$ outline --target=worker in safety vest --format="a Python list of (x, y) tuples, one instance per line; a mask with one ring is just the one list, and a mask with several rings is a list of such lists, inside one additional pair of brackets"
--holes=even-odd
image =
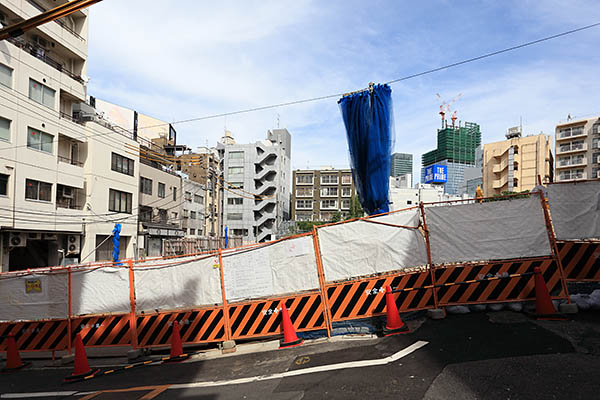
[(476, 199), (478, 199), (478, 203), (482, 203), (483, 193), (482, 189), (481, 188), (479, 184), (476, 189)]

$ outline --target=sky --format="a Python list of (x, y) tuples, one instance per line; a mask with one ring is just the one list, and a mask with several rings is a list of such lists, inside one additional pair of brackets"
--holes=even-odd
[[(369, 82), (385, 82), (600, 21), (600, 8), (595, 0), (452, 1), (267, 1), (192, 1), (105, 0), (91, 7), (89, 25), (88, 94), (169, 122), (209, 116), (246, 109), (347, 92), (366, 87)], [(480, 123), (483, 143), (503, 140), (507, 129), (522, 122), (524, 134), (554, 134), (554, 126), (568, 117), (600, 116), (600, 51), (600, 26), (588, 30), (429, 75), (392, 84), (395, 130), (395, 151), (414, 154), (414, 173), (419, 177), (421, 154), (436, 148), (436, 133), (440, 125), (438, 92), (446, 101), (462, 93), (454, 105), (459, 120)], [(216, 145), (227, 128), (239, 144), (264, 140), (268, 129), (287, 128), (292, 136), (292, 169), (327, 167), (348, 168), (349, 160), (345, 130), (336, 98), (175, 125), (178, 141), (191, 147)]]

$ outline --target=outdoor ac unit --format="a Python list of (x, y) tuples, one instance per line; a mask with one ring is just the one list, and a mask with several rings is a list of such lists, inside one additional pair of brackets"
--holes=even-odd
[(80, 253), (80, 236), (78, 235), (67, 235), (67, 255), (78, 254)]
[(53, 233), (44, 233), (43, 236), (43, 240), (55, 240), (57, 239), (57, 235)]
[(33, 232), (29, 232), (31, 233), (27, 233), (27, 239), (30, 240), (40, 240), (42, 239), (42, 235), (41, 233)]
[(61, 196), (64, 198), (73, 199), (74, 197), (74, 192), (72, 187), (63, 186)]
[(9, 247), (26, 247), (26, 236), (24, 233), (20, 232), (11, 232), (9, 236)]

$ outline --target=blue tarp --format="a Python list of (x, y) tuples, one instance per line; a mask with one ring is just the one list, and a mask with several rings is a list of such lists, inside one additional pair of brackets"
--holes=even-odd
[(391, 160), (391, 154), (394, 144), (393, 115), (391, 93), (391, 88), (387, 85), (374, 85), (368, 90), (342, 97), (339, 103), (346, 130), (354, 181), (359, 199), (364, 211), (371, 215), (389, 211), (389, 175)]
[(115, 224), (115, 226), (112, 233), (113, 233), (113, 261), (116, 262), (118, 261), (120, 253), (120, 238), (121, 224)]

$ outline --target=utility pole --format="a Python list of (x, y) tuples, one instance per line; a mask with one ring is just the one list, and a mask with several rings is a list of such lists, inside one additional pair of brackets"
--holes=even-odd
[(211, 220), (211, 236), (215, 237), (215, 215), (216, 193), (216, 172), (209, 166), (211, 185), (212, 203), (210, 212)]

